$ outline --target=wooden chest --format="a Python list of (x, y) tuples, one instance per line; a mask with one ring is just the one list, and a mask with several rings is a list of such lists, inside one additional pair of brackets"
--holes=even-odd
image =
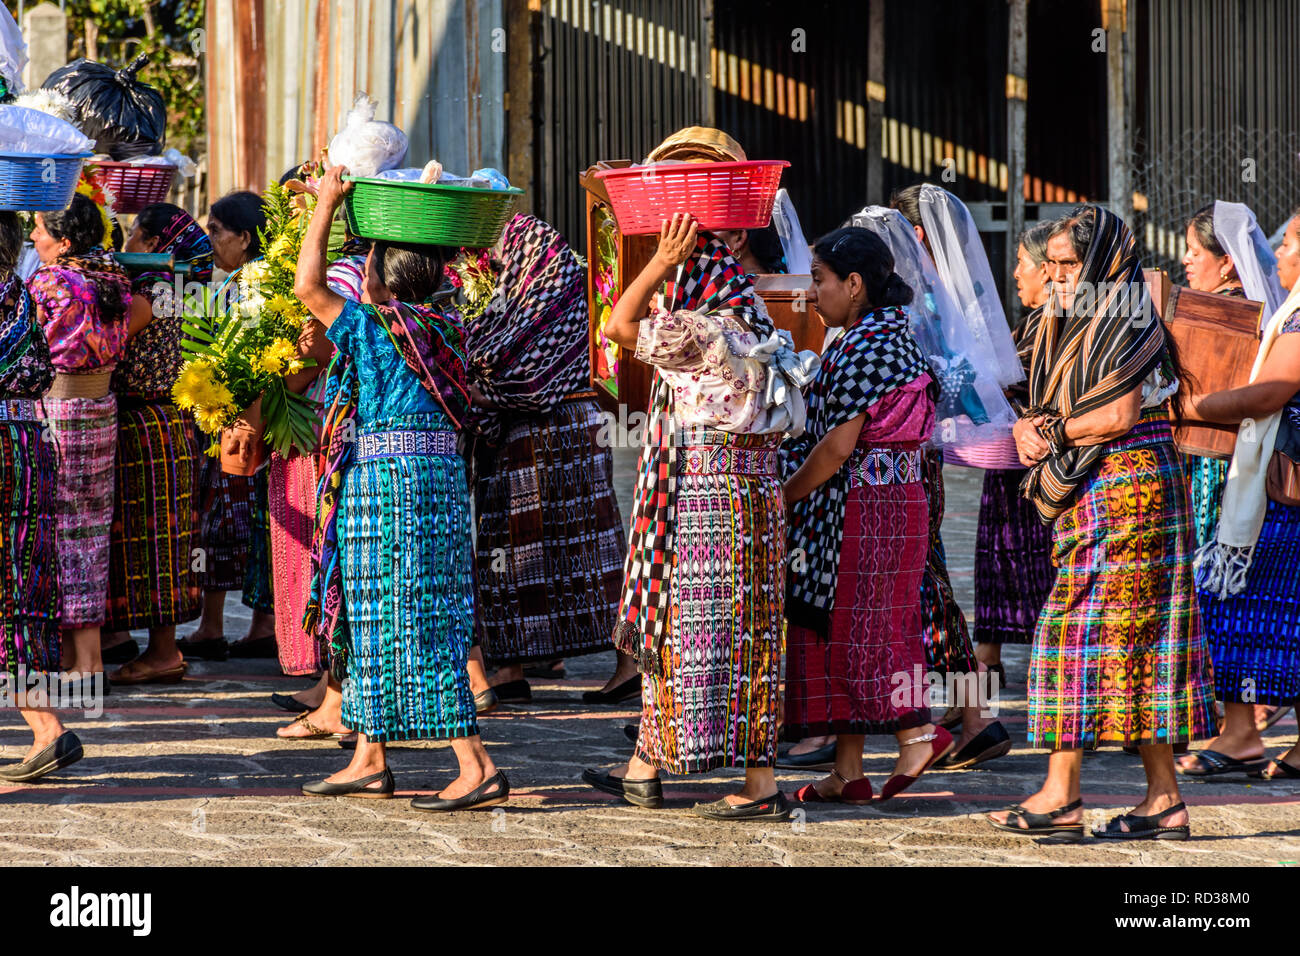
[[(1184, 287), (1172, 287), (1164, 318), (1177, 350), (1186, 378), (1181, 386), (1189, 392), (1205, 394), (1246, 385), (1259, 345), (1263, 304), (1244, 299), (1197, 291)], [(1206, 457), (1226, 459), (1232, 456), (1238, 427), (1205, 423), (1195, 423), (1179, 427), (1175, 431), (1176, 442), (1181, 451)]]
[[(630, 355), (621, 355), (616, 347), (605, 341), (599, 332), (627, 281), (639, 273), (655, 254), (658, 236), (619, 234), (603, 185), (593, 174), (603, 168), (620, 168), (630, 164), (626, 159), (594, 165), (579, 178), (586, 192), (586, 242), (591, 380), (601, 406), (617, 415), (619, 406), (625, 405), (628, 413), (647, 410), (652, 369)], [(797, 349), (821, 352), (826, 329), (805, 299), (812, 282), (808, 275), (763, 275), (755, 278), (755, 289), (763, 299), (776, 328), (790, 330)]]

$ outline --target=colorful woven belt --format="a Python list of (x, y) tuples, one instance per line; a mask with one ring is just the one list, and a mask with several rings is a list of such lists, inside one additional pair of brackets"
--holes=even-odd
[(9, 399), (0, 401), (0, 421), (35, 422), (43, 421), (43, 417), (38, 411), (37, 401), (29, 399)]
[(722, 445), (691, 445), (679, 451), (679, 470), (682, 475), (734, 474), (757, 476), (777, 475), (778, 471), (778, 450), (774, 447), (747, 448)]
[(870, 449), (866, 451), (855, 451), (848, 461), (850, 487), (902, 484), (920, 481), (921, 475), (922, 452), (918, 449), (905, 451), (881, 449)]
[(457, 437), (454, 431), (425, 431), (403, 430), (358, 434), (356, 441), (356, 461), (362, 461), (382, 458), (407, 457), (451, 456), (457, 454)]

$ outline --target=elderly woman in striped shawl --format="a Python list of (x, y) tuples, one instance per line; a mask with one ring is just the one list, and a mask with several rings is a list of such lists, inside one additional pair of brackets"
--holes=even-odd
[[(504, 702), (531, 700), (523, 665), (607, 651), (619, 604), (626, 539), (612, 485), (613, 451), (597, 444), (603, 421), (590, 384), (585, 269), (563, 238), (551, 226), (531, 216), (518, 215), (507, 224), (499, 246), (501, 264), (495, 293), (486, 309), (466, 325), (466, 344), (475, 403), (471, 418), (477, 523), (476, 584), (478, 631), (490, 661), (499, 667), (492, 681), (497, 695)], [(639, 695), (641, 681), (634, 675), (622, 698)]]
[(1029, 743), (1051, 749), (1047, 779), (1038, 793), (988, 818), (995, 827), (1015, 834), (1078, 842), (1083, 836), (1079, 775), (1083, 750), (1107, 744), (1139, 747), (1148, 781), (1146, 797), (1133, 811), (1119, 815), (1093, 836), (1120, 839), (1186, 839), (1191, 829), (1176, 781), (1172, 745), (1208, 736), (1215, 727), (1209, 656), (1196, 607), (1191, 563), (1193, 540), (1189, 501), (1165, 403), (1178, 390), (1177, 361), (1160, 320), (1152, 312), (1133, 237), (1122, 220), (1098, 206), (1081, 206), (1057, 225), (1048, 239), (1047, 260), (1053, 295), (1025, 339), (1032, 339), (1029, 413), (1014, 426), (1018, 452), (1029, 471), (1022, 487), (1044, 521), (1052, 524), (1057, 580), (1037, 625), (1029, 672)]
[(689, 214), (663, 221), (657, 253), (621, 296), (605, 329), (609, 338), (655, 368), (649, 424), (637, 486), (616, 647), (633, 656), (642, 675), (642, 713), (635, 754), (625, 767), (585, 771), (582, 778), (595, 788), (649, 808), (663, 806), (660, 772), (697, 773), (725, 766), (744, 767), (746, 781), (741, 792), (695, 808), (698, 814), (719, 820), (785, 819), (790, 811), (775, 782), (780, 644), (785, 588), (786, 515), (777, 465), (779, 441), (803, 432), (805, 412), (800, 388), (811, 380), (817, 357), (795, 355), (788, 332), (776, 333), (751, 280), (717, 237), (700, 233)]

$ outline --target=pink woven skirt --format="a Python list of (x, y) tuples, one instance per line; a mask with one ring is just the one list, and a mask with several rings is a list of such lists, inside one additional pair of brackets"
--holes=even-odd
[(316, 476), (313, 456), (299, 455), (287, 460), (273, 453), (269, 466), (269, 499), (271, 551), (277, 642), (281, 667), (286, 674), (297, 676), (315, 673), (327, 667), (327, 647), (303, 631), (302, 622), (311, 580), (311, 543), (316, 511)]

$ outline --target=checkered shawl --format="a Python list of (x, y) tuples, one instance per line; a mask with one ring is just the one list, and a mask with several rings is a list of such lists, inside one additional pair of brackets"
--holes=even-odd
[[(790, 475), (807, 459), (817, 444), (836, 427), (859, 416), (889, 392), (930, 372), (923, 352), (910, 330), (910, 318), (905, 308), (893, 307), (870, 312), (835, 340), (825, 354), (808, 396), (808, 424), (805, 434), (781, 449), (786, 471)], [(789, 552), (792, 566), (787, 580), (786, 616), (789, 621), (827, 635), (836, 589), (848, 489), (847, 465), (803, 499), (792, 504), (789, 514)], [(931, 381), (932, 399), (938, 391)]]
[[(1157, 367), (1169, 358), (1162, 321), (1152, 311), (1135, 240), (1123, 220), (1101, 207), (1091, 207), (1097, 226), (1078, 281), (1080, 290), (1067, 313), (1053, 294), (1034, 327), (1029, 379), (1031, 407), (1027, 415), (1046, 415), (1045, 431), (1062, 439), (1065, 420), (1111, 403), (1136, 388)], [(1051, 523), (1068, 508), (1105, 453), (1106, 444), (1060, 448), (1030, 469), (1021, 487), (1024, 496), (1033, 503), (1044, 523)]]
[[(660, 655), (668, 616), (671, 577), (675, 561), (674, 532), (676, 517), (676, 442), (670, 385), (656, 372), (652, 381), (647, 434), (641, 455), (619, 617), (613, 636), (616, 647), (634, 658), (641, 673), (660, 673)], [(753, 283), (722, 242), (708, 234), (700, 234), (694, 259), (680, 267), (675, 279), (667, 281), (656, 309), (669, 313), (681, 311), (699, 312), (715, 318), (733, 317), (745, 322), (760, 339), (771, 335), (775, 331), (764, 309), (760, 309)]]
[(468, 426), (494, 443), (499, 437), (503, 417), (512, 413), (543, 414), (552, 410), (565, 396), (590, 387), (590, 374), (585, 269), (565, 240), (548, 224), (531, 216), (517, 215), (508, 223), (502, 237), (501, 267), (497, 277), (497, 291), (488, 308), (466, 328), (466, 343), (472, 381), (494, 408), (474, 408)]

